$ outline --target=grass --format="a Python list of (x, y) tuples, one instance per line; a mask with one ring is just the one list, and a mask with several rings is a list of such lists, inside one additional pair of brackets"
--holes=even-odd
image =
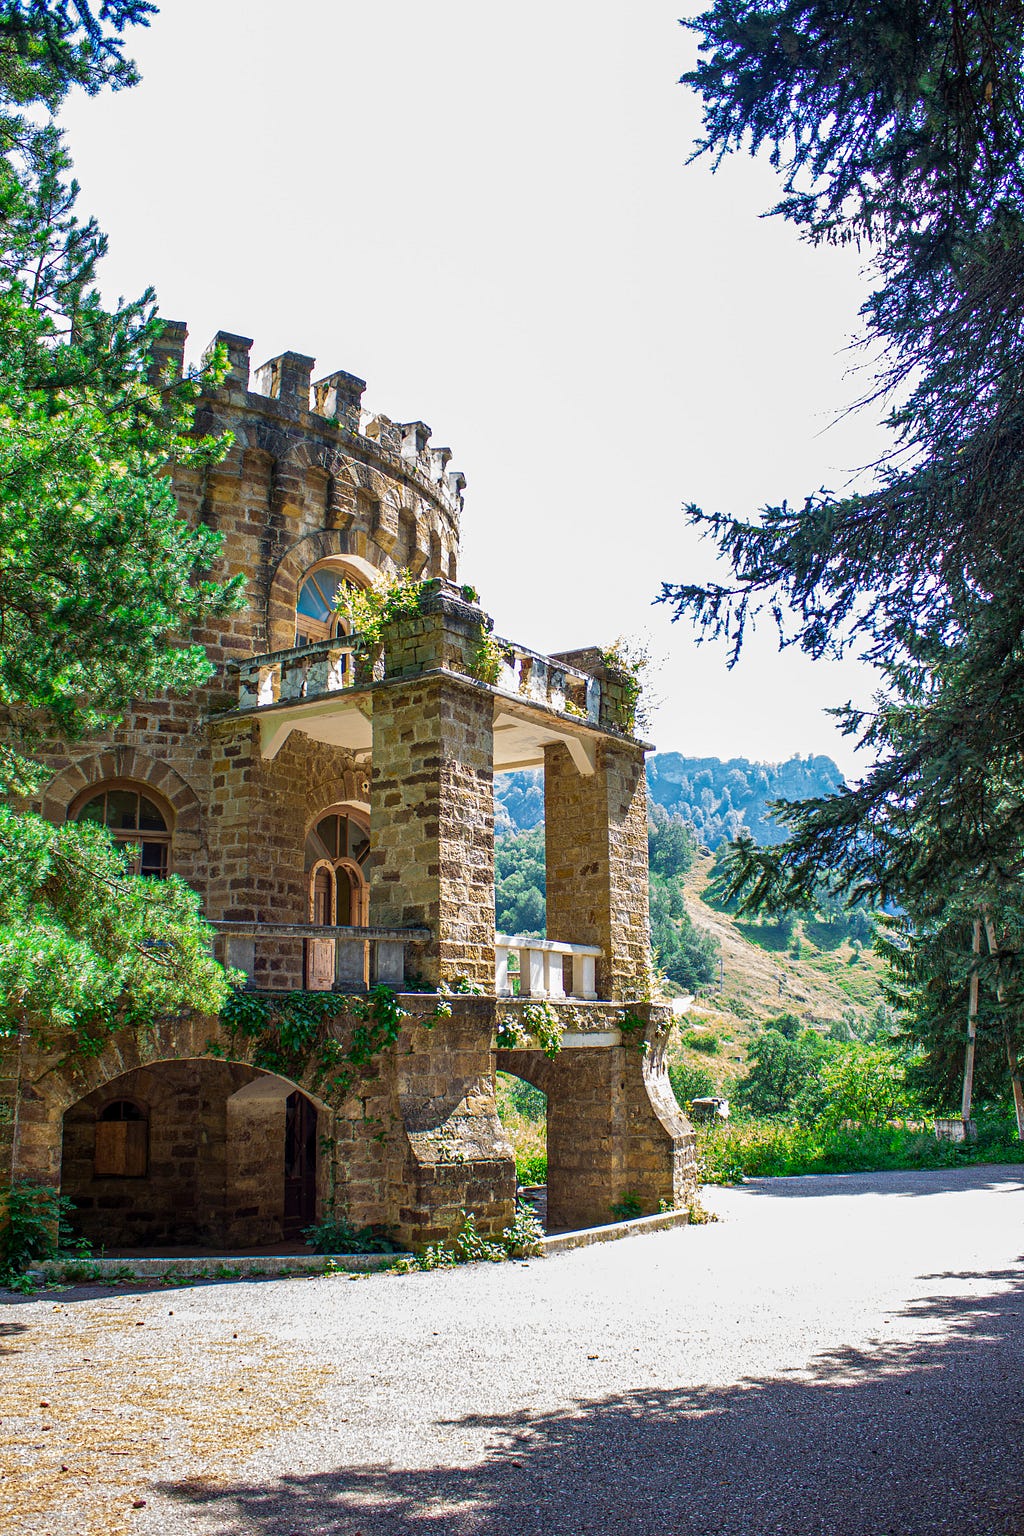
[(1024, 1162), (1024, 1144), (1018, 1142), (1011, 1127), (1001, 1120), (979, 1124), (978, 1140), (973, 1143), (938, 1142), (931, 1131), (884, 1124), (855, 1127), (820, 1127), (752, 1119), (697, 1128), (697, 1151), (702, 1182), (722, 1184), (739, 1182), (744, 1177), (777, 1177), (798, 1175), (957, 1167), (970, 1164)]

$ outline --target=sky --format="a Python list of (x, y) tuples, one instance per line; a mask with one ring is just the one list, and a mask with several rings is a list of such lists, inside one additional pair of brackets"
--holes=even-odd
[(679, 26), (680, 0), (521, 0), (514, 8), (473, 0), (171, 0), (131, 44), (143, 81), (131, 91), (70, 99), (62, 114), (86, 209), (110, 236), (100, 282), (108, 299), (155, 287), (163, 315), (187, 321), (195, 359), (219, 329), (254, 337), (253, 365), (288, 349), (317, 357), (317, 375), (342, 368), (368, 380), (364, 404), (397, 420), (426, 420), (467, 478), (461, 576), (477, 587), (499, 634), (544, 652), (639, 637), (654, 653), (652, 738), (661, 750), (768, 761), (824, 752), (851, 775), (864, 767), (825, 710), (848, 699), (869, 703), (873, 676), (855, 661), (813, 663), (791, 648), (779, 654), (771, 625), (756, 634), (731, 672), (723, 645), (697, 645), (693, 627), (652, 603), (664, 581), (727, 579), (681, 511), (688, 502), (742, 516), (825, 487), (841, 491), (883, 441), (874, 419), (843, 415), (858, 391), (849, 347), (868, 282), (853, 253), (807, 248), (781, 220), (762, 217), (780, 190), (767, 162), (735, 156), (713, 174), (707, 161), (686, 164), (701, 122), (697, 100), (677, 80), (695, 57), (695, 40)]

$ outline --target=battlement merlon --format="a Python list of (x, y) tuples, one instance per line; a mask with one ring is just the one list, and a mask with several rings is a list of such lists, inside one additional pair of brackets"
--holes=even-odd
[[(462, 472), (449, 470), (451, 448), (430, 446), (431, 429), (424, 422), (396, 423), (384, 415), (368, 413), (361, 404), (367, 381), (341, 370), (313, 381), (314, 357), (288, 351), (268, 360), (254, 371), (250, 388), (250, 338), (221, 330), (202, 353), (204, 365), (219, 346), (226, 351), (227, 371), (215, 394), (223, 403), (257, 410), (261, 401), (274, 403), (274, 414), (283, 412), (297, 419), (306, 414), (334, 422), (338, 428), (371, 444), (399, 470), (425, 482), (425, 487), (459, 518), (466, 482)], [(164, 320), (163, 331), (152, 347), (154, 378), (173, 381), (182, 378), (188, 329), (184, 321)]]

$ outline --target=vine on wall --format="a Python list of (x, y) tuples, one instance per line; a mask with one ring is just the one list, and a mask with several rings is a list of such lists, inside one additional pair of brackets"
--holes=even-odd
[[(342, 1099), (384, 1051), (397, 1042), (407, 1011), (402, 1008), (393, 989), (381, 983), (364, 996), (342, 996), (328, 992), (295, 991), (276, 995), (235, 992), (221, 1013), (221, 1021), (230, 1039), (254, 1042), (251, 1060), (254, 1066), (298, 1082), (309, 1074), (310, 1086), (329, 1098)], [(419, 1020), (427, 1028), (451, 1014), (451, 1005), (443, 1000)], [(223, 1048), (211, 1043), (211, 1055), (224, 1056)], [(352, 1027), (342, 1030), (338, 1026), (350, 1021)]]

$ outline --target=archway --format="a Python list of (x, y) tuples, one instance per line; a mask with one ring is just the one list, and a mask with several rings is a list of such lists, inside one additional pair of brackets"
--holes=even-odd
[(534, 1084), (507, 1071), (496, 1070), (495, 1097), (498, 1116), (512, 1143), (516, 1159), (517, 1194), (531, 1206), (542, 1225), (546, 1225), (547, 1207), (547, 1125), (548, 1103), (546, 1093)]
[(316, 1104), (290, 1081), (240, 1063), (200, 1058), (158, 1061), (116, 1076), (72, 1103), (63, 1114), (60, 1191), (74, 1204), (73, 1229), (95, 1246), (114, 1254), (149, 1250), (279, 1251), (303, 1248), (302, 1232), (316, 1220), (323, 1184)]

